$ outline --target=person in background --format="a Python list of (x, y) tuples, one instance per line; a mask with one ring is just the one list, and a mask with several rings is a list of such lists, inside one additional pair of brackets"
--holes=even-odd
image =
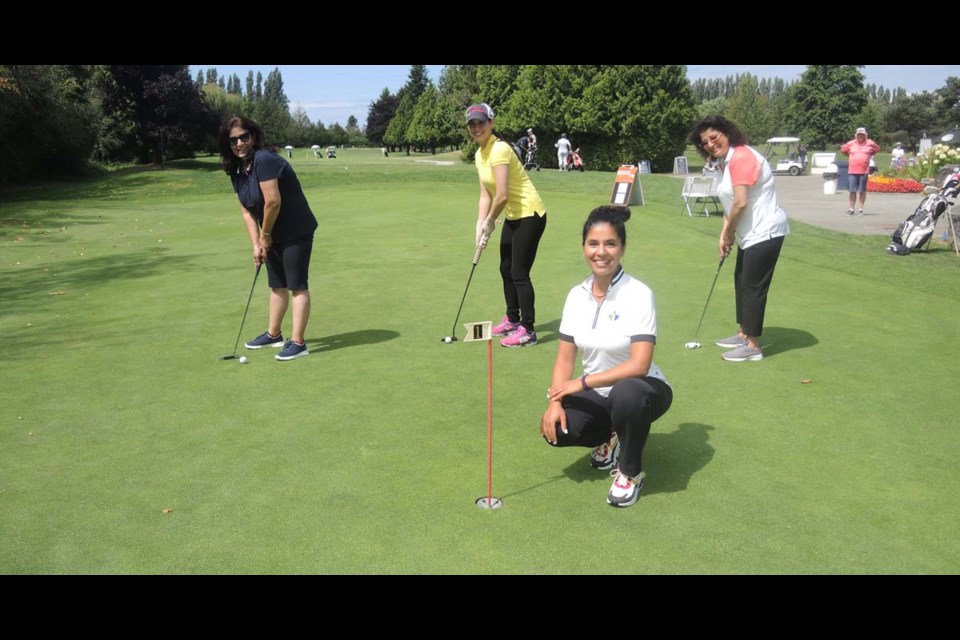
[(562, 133), (560, 139), (554, 144), (557, 149), (558, 165), (558, 171), (564, 171), (568, 170), (568, 159), (572, 150), (572, 146), (566, 134)]
[[(244, 345), (249, 349), (282, 348), (275, 358), (284, 362), (309, 355), (304, 336), (310, 312), (310, 298), (308, 275), (314, 236), (318, 223), (306, 199), (296, 174), (290, 164), (274, 151), (265, 146), (263, 129), (255, 121), (242, 117), (233, 117), (224, 124), (219, 135), (221, 165), (230, 178), (240, 203), (242, 215), (252, 246), (254, 264), (258, 267), (266, 262), (270, 290), (268, 330)], [(291, 293), (293, 298), (292, 329), (291, 340), (284, 342), (281, 331), (281, 325), (289, 305)]]
[(723, 168), (717, 195), (725, 210), (723, 225), (718, 244), (719, 256), (726, 259), (736, 241), (738, 247), (734, 277), (738, 333), (717, 341), (716, 345), (727, 350), (722, 356), (724, 360), (735, 362), (763, 360), (763, 353), (760, 344), (769, 289), (785, 237), (789, 232), (787, 214), (778, 204), (773, 173), (769, 163), (763, 155), (748, 145), (748, 139), (732, 121), (718, 115), (705, 117), (695, 127), (689, 139), (703, 157), (711, 156), (722, 161)]
[[(673, 392), (662, 372), (653, 361), (657, 332), (657, 314), (653, 292), (647, 285), (624, 272), (622, 261), (626, 246), (625, 222), (631, 217), (627, 207), (606, 205), (593, 209), (581, 230), (583, 256), (592, 273), (587, 279), (570, 290), (564, 305), (559, 331), (560, 338), (547, 397), (549, 402), (540, 422), (540, 434), (550, 445), (592, 447), (590, 465), (597, 470), (610, 470), (614, 479), (607, 496), (607, 503), (618, 508), (634, 505), (644, 484), (642, 454), (653, 422), (666, 413), (672, 403)], [(578, 350), (581, 354), (582, 374), (578, 379), (574, 374)]]
[(867, 184), (872, 158), (880, 149), (879, 145), (867, 137), (867, 131), (863, 126), (855, 131), (855, 138), (847, 142), (840, 147), (840, 151), (849, 158), (848, 182), (849, 200), (849, 207), (846, 214), (850, 216), (855, 214), (854, 209), (859, 191), (859, 208), (855, 215), (863, 216), (867, 192)]
[(798, 160), (801, 164), (804, 169), (806, 168), (807, 160), (807, 149), (802, 141), (798, 143), (797, 152)]
[(494, 112), (485, 102), (468, 106), (465, 116), (470, 138), (479, 145), (475, 158), (480, 184), (476, 233), (477, 246), (485, 245), (496, 229), (496, 222), (501, 215), (505, 218), (500, 237), (500, 268), (507, 311), (501, 321), (492, 328), (492, 335), (504, 336), (500, 342), (503, 347), (520, 347), (537, 345), (535, 326), (535, 292), (530, 275), (547, 222), (546, 208), (511, 144), (497, 134), (494, 129)]
[(891, 154), (891, 166), (895, 168), (900, 169), (905, 166), (905, 151), (901, 142), (896, 142)]

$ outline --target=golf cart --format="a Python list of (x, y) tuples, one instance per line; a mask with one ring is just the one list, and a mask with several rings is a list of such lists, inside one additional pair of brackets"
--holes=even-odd
[(334, 146), (328, 146), (326, 151), (326, 155), (328, 159), (331, 158), (336, 158), (336, 147)]
[(792, 176), (797, 176), (803, 173), (805, 168), (799, 157), (798, 150), (800, 139), (795, 137), (774, 137), (767, 140), (764, 155), (770, 163), (774, 173), (787, 173)]

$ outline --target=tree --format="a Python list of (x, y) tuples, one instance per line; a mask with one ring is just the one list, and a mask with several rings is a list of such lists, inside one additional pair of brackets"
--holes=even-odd
[(215, 67), (207, 70), (206, 79), (205, 84), (218, 84), (218, 73)]
[(349, 137), (346, 131), (338, 122), (335, 122), (327, 128), (327, 135), (328, 143), (330, 144), (339, 146), (344, 145), (348, 142)]
[(444, 120), (441, 113), (439, 95), (433, 84), (429, 83), (417, 102), (414, 111), (407, 133), (407, 137), (412, 144), (421, 149), (429, 148), (432, 153), (436, 153), (436, 147), (440, 144), (444, 130)]
[(929, 92), (923, 92), (907, 96), (890, 105), (885, 111), (883, 117), (884, 129), (897, 139), (892, 142), (900, 141), (912, 148), (917, 146), (924, 133), (931, 134), (939, 130), (937, 112), (937, 108), (940, 101), (936, 94)]
[(440, 115), (442, 121), (439, 141), (441, 145), (448, 145), (459, 144), (466, 140), (465, 131), (464, 113), (466, 108), (474, 102), (475, 97), (479, 95), (479, 85), (477, 79), (477, 65), (447, 65), (441, 72), (438, 82), (439, 103)]
[(368, 145), (368, 141), (364, 133), (360, 128), (357, 118), (353, 115), (348, 117), (346, 128), (346, 132), (348, 137), (347, 145), (353, 147), (363, 147)]
[(195, 81), (197, 85), (202, 87), (205, 83), (205, 77), (204, 73), (202, 69), (199, 69)]
[(210, 153), (216, 153), (218, 149), (218, 143), (217, 134), (220, 126), (232, 117), (242, 115), (244, 111), (244, 101), (242, 96), (225, 92), (216, 84), (207, 84), (202, 87), (204, 103), (218, 126), (208, 130), (205, 136), (204, 149)]
[(284, 93), (282, 75), (278, 67), (269, 73), (263, 87), (262, 96), (256, 102), (255, 118), (263, 129), (268, 141), (278, 144), (286, 144), (287, 129), (290, 123), (289, 100)]
[(384, 145), (387, 129), (396, 112), (399, 105), (399, 98), (390, 92), (389, 88), (384, 88), (379, 98), (370, 104), (367, 115), (366, 134), (369, 141), (374, 144), (380, 146)]
[(290, 144), (296, 147), (305, 147), (310, 145), (316, 143), (316, 134), (314, 126), (311, 122), (308, 115), (303, 107), (298, 103), (290, 115), (290, 123), (286, 140)]
[(864, 109), (867, 105), (868, 97), (863, 84), (864, 76), (860, 70), (864, 65), (808, 65), (799, 82), (792, 86), (790, 100), (791, 107), (785, 117), (790, 130), (813, 146), (821, 148), (831, 148), (850, 138), (851, 133), (859, 124)]
[(94, 69), (89, 65), (0, 65), (0, 141), (6, 152), (0, 156), (0, 183), (26, 180), (37, 176), (75, 173), (84, 167), (94, 147), (96, 126), (96, 108), (89, 98), (89, 87)]
[(579, 129), (597, 133), (594, 165), (610, 170), (621, 164), (649, 158), (653, 171), (669, 171), (675, 157), (683, 154), (691, 125), (696, 115), (693, 94), (683, 65), (602, 65), (585, 90), (581, 115), (575, 122), (574, 136)]
[(409, 126), (412, 121), (415, 108), (415, 101), (410, 93), (401, 88), (399, 96), (400, 101), (395, 113), (388, 126), (384, 135), (384, 141), (392, 147), (404, 147), (408, 156), (410, 152), (410, 141), (408, 137)]
[(771, 107), (771, 100), (765, 93), (761, 91), (756, 77), (748, 73), (738, 77), (737, 89), (733, 97), (729, 100), (725, 114), (727, 118), (737, 123), (742, 132), (755, 142), (764, 141), (775, 133), (774, 113)]
[(154, 79), (145, 79), (142, 86), (142, 115), (140, 136), (142, 141), (153, 148), (153, 160), (164, 167), (165, 156), (182, 157), (189, 156), (203, 145), (206, 132), (217, 127), (216, 117), (205, 105), (200, 91), (190, 78), (187, 65), (181, 65), (170, 73), (161, 73)]
[[(163, 154), (187, 155), (204, 145), (204, 131), (216, 126), (211, 113), (205, 108), (200, 90), (190, 78), (187, 65), (107, 65), (109, 72), (113, 77), (114, 95), (110, 96), (106, 108), (111, 109), (109, 102), (116, 102), (119, 109), (132, 109), (136, 128), (135, 154), (140, 161), (162, 163)], [(212, 78), (216, 71), (212, 69), (207, 72), (208, 78)]]
[(946, 79), (944, 86), (936, 91), (940, 100), (936, 108), (936, 114), (938, 129), (943, 131), (960, 128), (960, 77), (951, 76)]

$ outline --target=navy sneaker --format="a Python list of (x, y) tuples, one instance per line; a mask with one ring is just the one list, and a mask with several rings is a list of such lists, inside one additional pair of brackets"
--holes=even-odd
[(282, 361), (293, 360), (310, 354), (305, 343), (301, 344), (295, 342), (292, 340), (286, 343), (282, 351), (275, 356), (275, 359)]
[(278, 348), (284, 346), (283, 335), (271, 336), (268, 331), (250, 341), (245, 343), (245, 347), (249, 349), (258, 349), (272, 347)]

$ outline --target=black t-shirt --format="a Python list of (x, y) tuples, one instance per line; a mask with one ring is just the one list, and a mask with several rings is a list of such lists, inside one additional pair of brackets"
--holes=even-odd
[(263, 221), (264, 198), (259, 183), (277, 178), (281, 201), (281, 208), (271, 233), (274, 243), (284, 242), (313, 234), (318, 225), (317, 221), (305, 197), (298, 179), (292, 167), (286, 160), (270, 150), (260, 149), (255, 154), (251, 170), (249, 174), (240, 169), (240, 173), (231, 176), (234, 189), (240, 202), (254, 217), (261, 226)]

